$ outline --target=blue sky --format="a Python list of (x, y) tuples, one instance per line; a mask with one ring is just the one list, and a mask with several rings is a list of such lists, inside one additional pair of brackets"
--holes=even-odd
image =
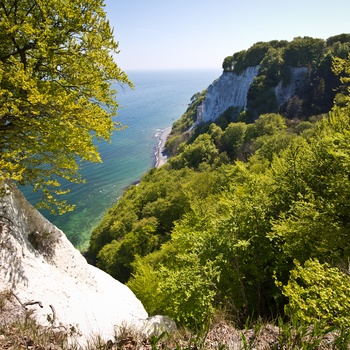
[(296, 0), (290, 1), (278, 0), (128, 0), (105, 0), (107, 16), (114, 30), (115, 39), (119, 42), (120, 54), (116, 56), (116, 61), (123, 70), (148, 69), (202, 69), (211, 68), (220, 69), (224, 58), (234, 53), (248, 48), (258, 41), (280, 40), (284, 39), (289, 41), (298, 36), (308, 36), (326, 39), (331, 36), (343, 33), (350, 33), (350, 0)]

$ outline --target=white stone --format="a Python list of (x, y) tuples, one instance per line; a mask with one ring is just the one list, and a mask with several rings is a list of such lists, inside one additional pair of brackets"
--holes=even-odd
[(80, 343), (85, 343), (91, 336), (99, 334), (104, 340), (113, 339), (116, 327), (127, 327), (141, 330), (148, 315), (142, 304), (135, 296), (130, 289), (102, 271), (88, 264), (83, 256), (71, 244), (62, 231), (58, 229), (29, 204), (14, 184), (10, 182), (3, 182), (7, 194), (0, 197), (0, 292), (6, 290), (12, 290), (18, 298), (22, 304), (32, 301), (41, 302), (42, 308), (37, 304), (26, 307), (32, 310), (34, 316), (43, 326), (52, 324), (69, 328), (73, 326), (82, 334), (78, 339)]
[(249, 67), (239, 75), (233, 72), (225, 72), (209, 86), (206, 97), (203, 103), (203, 109), (201, 117), (201, 121), (205, 122), (214, 121), (227, 109), (232, 106), (238, 107), (240, 109), (245, 109), (247, 102), (247, 96), (249, 88), (254, 79), (258, 75), (259, 66)]
[(157, 316), (150, 317), (146, 320), (145, 321), (143, 325), (142, 333), (149, 337), (153, 335), (155, 336), (159, 336), (164, 333), (170, 334), (174, 333), (177, 329), (177, 327), (175, 321), (170, 318), (166, 316), (156, 315)]
[[(247, 67), (239, 76), (234, 72), (225, 72), (209, 86), (206, 97), (202, 104), (197, 109), (197, 120), (194, 126), (201, 122), (206, 122), (214, 121), (224, 112), (230, 107), (236, 107), (240, 110), (245, 110), (247, 106), (248, 91), (254, 79), (258, 74), (259, 66)], [(308, 67), (289, 67), (290, 71), (290, 83), (284, 87), (281, 80), (273, 89), (276, 96), (278, 105), (281, 106), (294, 96), (298, 90), (304, 87), (307, 82), (309, 71)]]

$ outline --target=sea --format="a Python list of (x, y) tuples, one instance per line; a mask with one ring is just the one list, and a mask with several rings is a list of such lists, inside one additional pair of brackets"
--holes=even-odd
[[(55, 216), (46, 211), (42, 211), (43, 215), (64, 232), (75, 247), (81, 250), (86, 249), (93, 229), (98, 225), (107, 210), (116, 203), (126, 189), (133, 184), (137, 183), (148, 170), (155, 166), (157, 146), (162, 131), (173, 124), (186, 110), (193, 94), (204, 90), (216, 79), (222, 74), (220, 69), (206, 70), (167, 70), (127, 71), (127, 75), (134, 85), (134, 90), (125, 85), (116, 84), (118, 107), (118, 115), (113, 119), (126, 127), (122, 130), (113, 133), (110, 142), (102, 141), (96, 143), (102, 159), (102, 163), (86, 163), (82, 165), (80, 172), (87, 183), (82, 184), (66, 184), (65, 187), (70, 187), (70, 193), (64, 196), (68, 203), (76, 205), (74, 211)], [(31, 203), (35, 204), (38, 200), (37, 194), (33, 193), (29, 187), (19, 187)]]

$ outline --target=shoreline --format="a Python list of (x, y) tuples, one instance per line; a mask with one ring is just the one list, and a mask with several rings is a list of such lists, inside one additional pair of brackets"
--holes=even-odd
[(165, 144), (171, 132), (172, 128), (171, 125), (160, 132), (158, 146), (157, 144), (155, 155), (155, 167), (158, 168), (165, 164), (166, 164), (168, 158), (166, 154), (164, 152)]

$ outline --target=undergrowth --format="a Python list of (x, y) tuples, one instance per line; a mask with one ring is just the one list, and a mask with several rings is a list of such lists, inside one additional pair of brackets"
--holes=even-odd
[(186, 329), (180, 329), (174, 334), (163, 333), (146, 338), (139, 333), (125, 328), (118, 329), (114, 338), (106, 342), (99, 337), (94, 338), (84, 346), (79, 346), (74, 337), (63, 330), (40, 326), (32, 317), (28, 316), (24, 320), (19, 320), (7, 325), (0, 325), (0, 349), (63, 350), (80, 350), (147, 349), (198, 350), (222, 350), (226, 349), (239, 350), (265, 349), (288, 350), (300, 349), (307, 350), (314, 350), (336, 349), (342, 350), (350, 349), (350, 328), (345, 328), (341, 330), (321, 324), (308, 325), (295, 319), (284, 321), (280, 318), (273, 322), (268, 323), (260, 320), (245, 325), (245, 328), (240, 330), (225, 320), (219, 320), (197, 332), (190, 331)]

